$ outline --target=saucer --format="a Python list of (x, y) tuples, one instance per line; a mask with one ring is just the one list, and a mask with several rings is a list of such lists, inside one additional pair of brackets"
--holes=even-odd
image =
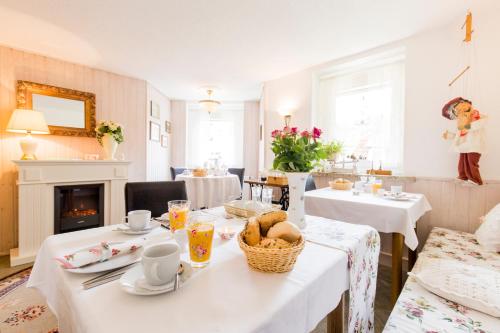
[[(128, 270), (119, 280), (122, 289), (127, 293), (135, 295), (148, 296), (157, 295), (173, 291), (174, 284), (174, 280), (161, 286), (149, 286), (144, 278), (143, 269), (141, 265), (138, 265)], [(190, 264), (181, 260), (184, 270), (179, 277), (179, 288), (181, 288), (188, 280), (191, 276), (193, 270)], [(148, 289), (148, 285), (149, 287), (152, 289)]]
[(154, 229), (160, 226), (160, 222), (152, 220), (151, 220), (148, 227), (147, 227), (142, 230), (131, 230), (127, 223), (123, 223), (119, 225), (118, 224), (117, 231), (123, 232), (125, 234), (133, 235), (137, 235), (146, 234), (150, 232)]

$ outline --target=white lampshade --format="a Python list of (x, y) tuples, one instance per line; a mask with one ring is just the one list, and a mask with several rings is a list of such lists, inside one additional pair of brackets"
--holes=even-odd
[(16, 109), (12, 114), (8, 123), (7, 127), (7, 131), (12, 132), (20, 133), (43, 134), (49, 134), (50, 132), (44, 117), (43, 113), (39, 111), (28, 110), (24, 109)]

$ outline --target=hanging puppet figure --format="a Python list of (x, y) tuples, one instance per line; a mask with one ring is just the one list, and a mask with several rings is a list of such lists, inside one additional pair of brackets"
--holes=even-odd
[(460, 154), (458, 166), (458, 179), (478, 185), (483, 184), (479, 170), (479, 160), (485, 149), (485, 145), (484, 124), (486, 115), (480, 114), (478, 110), (474, 109), (471, 101), (458, 97), (448, 102), (442, 109), (442, 116), (451, 120), (456, 120), (457, 126), (457, 132), (453, 133), (446, 130), (443, 134), (443, 138), (449, 140), (453, 140), (452, 149)]

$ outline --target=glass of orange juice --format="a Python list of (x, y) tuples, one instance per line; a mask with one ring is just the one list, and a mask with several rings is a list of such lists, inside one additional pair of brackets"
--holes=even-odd
[(186, 200), (174, 200), (168, 202), (169, 219), (170, 225), (170, 230), (173, 232), (180, 229), (184, 229), (187, 221), (190, 207), (190, 201)]
[(372, 187), (372, 194), (377, 194), (379, 189), (383, 188), (382, 187), (382, 182), (381, 180), (377, 180), (371, 185)]
[(194, 214), (190, 218), (186, 230), (187, 234), (191, 264), (194, 267), (203, 267), (209, 264), (211, 255), (214, 230), (214, 225), (215, 219), (212, 217), (199, 214)]

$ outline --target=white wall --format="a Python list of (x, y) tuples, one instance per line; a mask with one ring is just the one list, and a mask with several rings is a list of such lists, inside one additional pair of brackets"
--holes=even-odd
[[(273, 156), (269, 149), (270, 131), (283, 126), (283, 119), (279, 114), (280, 108), (292, 108), (292, 124), (301, 127), (309, 127), (313, 125), (312, 110), (314, 103), (314, 77), (317, 72), (332, 66), (403, 46), (406, 50), (406, 95), (404, 149), (404, 174), (422, 177), (456, 177), (457, 155), (449, 151), (449, 143), (441, 140), (440, 135), (444, 129), (453, 129), (454, 123), (443, 118), (440, 111), (443, 105), (450, 99), (463, 93), (463, 85), (460, 81), (453, 90), (448, 89), (448, 82), (465, 66), (459, 62), (463, 50), (462, 45), (463, 33), (459, 29), (464, 18), (456, 17), (452, 23), (432, 31), (428, 31), (407, 39), (353, 56), (316, 66), (264, 84), (263, 100), (265, 113), (265, 165), (270, 168)], [(500, 23), (497, 19), (499, 13), (481, 12), (474, 16), (474, 35), (475, 61), (471, 62), (470, 81), (473, 87), (470, 92), (473, 96), (467, 95), (481, 112), (488, 114), (487, 136), (489, 151), (482, 158), (480, 162), (483, 179), (500, 179), (500, 141), (495, 135), (495, 129), (500, 128), (500, 111), (496, 102), (498, 82), (500, 75), (500, 45), (497, 40), (500, 35)], [(323, 124), (313, 124), (319, 127)]]
[(185, 101), (177, 100), (172, 100), (171, 103), (172, 134), (171, 137), (172, 138), (171, 143), (172, 148), (171, 155), (171, 165), (174, 167), (185, 167), (186, 163), (186, 151), (187, 139), (186, 135), (187, 127), (187, 105)]
[[(171, 135), (167, 134), (165, 128), (165, 122), (171, 119), (170, 100), (154, 87), (148, 83), (147, 88), (147, 106), (146, 104), (147, 116), (146, 128), (147, 134), (145, 140), (146, 140), (147, 154), (147, 181), (162, 181), (170, 179), (170, 173), (169, 169), (170, 165), (170, 151), (172, 150), (171, 141)], [(150, 132), (149, 122), (152, 121), (158, 123), (161, 128), (161, 135), (167, 135), (167, 147), (163, 147), (160, 142), (150, 140)], [(159, 105), (160, 110), (160, 117), (159, 119), (151, 117), (151, 101)]]

